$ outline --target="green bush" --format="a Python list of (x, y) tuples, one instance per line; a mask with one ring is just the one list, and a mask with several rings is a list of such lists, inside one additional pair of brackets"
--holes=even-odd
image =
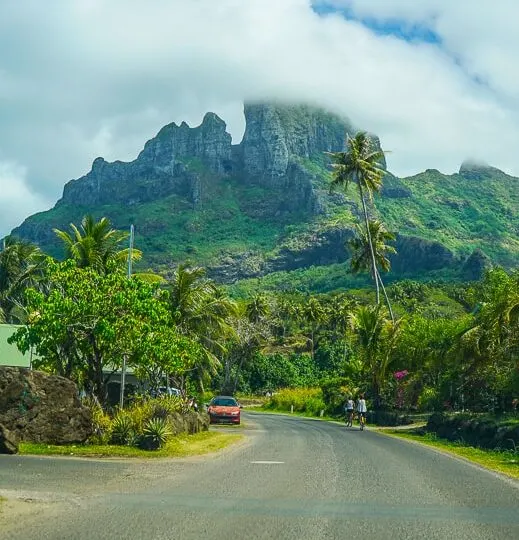
[(119, 412), (116, 417), (112, 421), (110, 443), (118, 445), (133, 445), (135, 441), (136, 432), (135, 434), (134, 424), (130, 415), (124, 412)]
[(417, 404), (418, 410), (426, 412), (435, 411), (441, 409), (442, 405), (442, 401), (440, 393), (438, 389), (429, 387), (424, 387), (419, 396)]
[(294, 412), (302, 412), (318, 416), (321, 410), (326, 409), (321, 388), (296, 388), (292, 389), (288, 388), (279, 391), (272, 396), (265, 406), (266, 408), (284, 411), (290, 411), (293, 405)]
[(159, 418), (155, 417), (147, 421), (144, 427), (139, 446), (144, 449), (151, 450), (156, 450), (161, 448), (173, 434), (170, 426), (168, 422), (165, 418)]
[(321, 388), (323, 396), (323, 400), (326, 405), (326, 410), (330, 415), (337, 416), (343, 416), (345, 403), (349, 396), (355, 396), (358, 392), (358, 388), (354, 386), (348, 378), (340, 377), (333, 377), (321, 381)]
[(516, 450), (519, 446), (519, 424), (507, 418), (494, 417), (489, 415), (455, 414), (451, 415), (436, 413), (430, 417), (426, 427), (427, 431), (435, 434), (439, 437), (453, 441), (458, 441), (483, 448)]
[(88, 442), (92, 444), (99, 444), (101, 445), (106, 444), (110, 441), (111, 435), (112, 420), (108, 414), (103, 409), (97, 400), (87, 397), (82, 400), (83, 405), (90, 409), (92, 416), (94, 431), (93, 435), (89, 438)]
[(182, 399), (174, 395), (152, 399), (145, 397), (136, 397), (131, 405), (124, 410), (118, 410), (112, 419), (95, 400), (85, 398), (84, 403), (91, 409), (94, 426), (94, 434), (88, 441), (93, 444), (107, 444), (137, 446), (148, 449), (155, 449), (160, 448), (172, 433), (172, 428), (170, 424), (171, 417), (175, 414), (185, 412)]

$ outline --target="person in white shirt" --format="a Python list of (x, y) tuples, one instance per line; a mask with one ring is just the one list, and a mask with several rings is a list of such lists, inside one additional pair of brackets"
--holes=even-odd
[(351, 396), (350, 395), (346, 402), (345, 406), (346, 420), (346, 426), (348, 427), (352, 427), (353, 418), (354, 414), (354, 402)]
[(357, 411), (359, 419), (360, 429), (361, 430), (365, 429), (364, 428), (367, 410), (366, 401), (365, 402), (364, 394), (360, 394), (359, 398), (357, 401)]

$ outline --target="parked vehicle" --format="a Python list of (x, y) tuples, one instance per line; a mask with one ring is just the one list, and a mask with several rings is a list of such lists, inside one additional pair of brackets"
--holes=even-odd
[(157, 391), (152, 394), (154, 397), (169, 396), (176, 396), (181, 397), (181, 393), (180, 389), (163, 386), (162, 386), (157, 389)]
[(241, 407), (234, 397), (227, 396), (216, 396), (211, 401), (208, 406), (207, 410), (210, 417), (210, 424), (221, 423), (240, 424), (240, 412)]

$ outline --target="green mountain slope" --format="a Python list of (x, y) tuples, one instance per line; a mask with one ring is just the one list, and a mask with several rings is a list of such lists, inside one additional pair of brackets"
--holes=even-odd
[[(186, 260), (209, 267), (212, 277), (227, 283), (269, 275), (265, 281), (280, 287), (290, 279), (290, 271), (304, 272), (305, 288), (332, 288), (331, 276), (343, 274), (348, 254), (345, 245), (360, 210), (354, 190), (345, 195), (328, 191), (330, 173), (326, 152), (342, 150), (346, 132), (353, 133), (356, 129), (346, 120), (312, 107), (271, 104), (250, 104), (245, 106), (246, 128), (243, 140), (239, 145), (232, 145), (223, 121), (210, 112), (199, 127), (168, 125), (147, 143), (137, 159), (129, 163), (108, 163), (98, 157), (87, 175), (66, 184), (62, 198), (53, 209), (29, 217), (13, 234), (35, 241), (53, 255), (60, 256), (60, 247), (51, 228), (66, 228), (70, 222), (78, 223), (85, 213), (108, 216), (119, 229), (135, 223), (137, 245), (146, 254), (141, 265), (168, 273), (175, 263)], [(454, 277), (480, 270), (485, 255), (496, 263), (510, 267), (519, 264), (519, 180), (491, 167), (464, 164), (457, 175), (444, 175), (432, 169), (412, 177), (400, 179), (388, 174), (382, 194), (376, 198), (372, 213), (379, 214), (391, 230), (398, 232), (397, 246), (399, 253), (393, 260), (393, 279), (403, 276), (426, 277)], [(361, 283), (348, 276), (339, 285)], [(477, 248), (483, 253), (478, 255), (465, 262)], [(330, 272), (330, 279), (326, 279), (326, 267)]]

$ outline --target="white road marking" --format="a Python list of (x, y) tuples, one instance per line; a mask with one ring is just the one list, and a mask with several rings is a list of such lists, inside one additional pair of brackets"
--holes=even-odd
[(252, 461), (249, 463), (254, 464), (284, 464), (284, 462), (282, 461), (265, 461), (260, 460), (256, 461)]

